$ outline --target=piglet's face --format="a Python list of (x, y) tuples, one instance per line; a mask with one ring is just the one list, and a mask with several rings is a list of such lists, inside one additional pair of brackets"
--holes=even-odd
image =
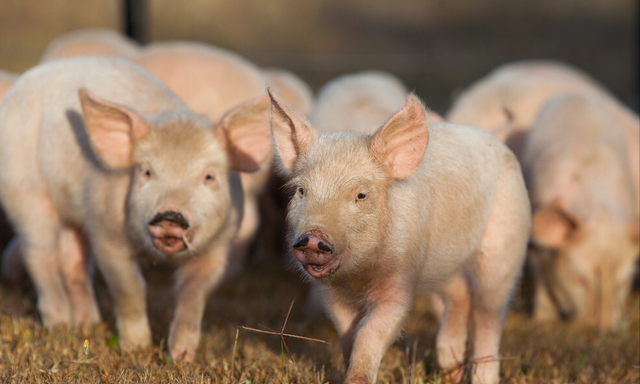
[(237, 171), (256, 171), (271, 149), (268, 134), (268, 99), (265, 97), (242, 104), (231, 111), (213, 128), (207, 120), (189, 112), (164, 114), (152, 123), (145, 120), (133, 110), (97, 98), (82, 90), (80, 94), (87, 130), (95, 150), (108, 168), (129, 168), (131, 180), (126, 209), (128, 232), (131, 237), (142, 244), (144, 249), (161, 257), (178, 257), (200, 253), (225, 232), (229, 241), (237, 229), (242, 205), (242, 194)]
[(281, 170), (291, 178), (289, 184), (296, 192), (290, 203), (287, 218), (291, 234), (291, 247), (300, 268), (310, 277), (318, 279), (348, 276), (352, 273), (375, 266), (376, 251), (385, 245), (387, 229), (390, 222), (390, 213), (388, 201), (388, 187), (392, 180), (410, 177), (420, 166), (428, 141), (428, 131), (424, 107), (414, 95), (410, 96), (405, 107), (394, 115), (372, 136), (356, 133), (338, 133), (319, 136), (304, 116), (282, 101), (277, 96), (271, 95), (272, 103), (271, 125), (273, 138)]
[(152, 130), (149, 135), (136, 146), (133, 157), (135, 165), (132, 170), (133, 179), (129, 196), (129, 204), (131, 229), (144, 240), (145, 248), (161, 256), (177, 256), (197, 252), (212, 242), (225, 224), (229, 225), (232, 204), (230, 190), (229, 162), (223, 148), (212, 132), (210, 128), (174, 121)]
[(367, 137), (357, 134), (334, 134), (320, 137), (314, 145), (299, 161), (289, 184), (296, 191), (289, 205), (287, 219), (291, 232), (293, 252), (301, 267), (309, 276), (317, 279), (332, 276), (339, 270), (344, 271), (348, 270), (351, 264), (357, 264), (358, 255), (369, 255), (385, 241), (384, 231), (388, 223), (387, 192), (389, 178), (370, 153)]

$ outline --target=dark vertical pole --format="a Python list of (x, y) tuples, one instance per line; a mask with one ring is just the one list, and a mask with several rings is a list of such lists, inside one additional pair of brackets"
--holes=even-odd
[(148, 0), (121, 0), (124, 19), (124, 23), (126, 35), (142, 44), (148, 43), (147, 42)]

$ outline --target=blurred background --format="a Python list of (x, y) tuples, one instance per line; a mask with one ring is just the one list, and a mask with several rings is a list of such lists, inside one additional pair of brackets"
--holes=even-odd
[[(316, 90), (327, 81), (341, 74), (368, 69), (382, 69), (394, 73), (419, 94), (436, 111), (445, 112), (456, 93), (500, 64), (520, 59), (543, 58), (562, 60), (583, 69), (609, 88), (619, 99), (638, 111), (638, 0), (474, 0), (401, 0), (302, 0), (191, 0), (187, 1), (148, 0), (142, 3), (146, 16), (136, 35), (142, 43), (165, 40), (198, 40), (236, 51), (260, 66), (286, 68), (298, 74)], [(21, 73), (36, 64), (49, 41), (64, 33), (81, 28), (108, 28), (126, 31), (124, 0), (0, 0), (0, 69)]]

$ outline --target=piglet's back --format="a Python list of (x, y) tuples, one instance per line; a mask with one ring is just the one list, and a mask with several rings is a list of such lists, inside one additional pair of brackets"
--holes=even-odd
[[(154, 76), (142, 68), (123, 59), (102, 57), (80, 57), (58, 60), (35, 67), (20, 77), (0, 107), (0, 141), (3, 145), (0, 151), (0, 160), (3, 170), (0, 174), (0, 182), (15, 182), (14, 178), (21, 177), (20, 183), (26, 183), (40, 189), (48, 178), (65, 179), (71, 193), (80, 186), (88, 165), (97, 162), (85, 131), (78, 92), (82, 87), (99, 97), (135, 110), (150, 121), (168, 118), (166, 110), (177, 117), (181, 115), (202, 119), (194, 113), (167, 87)], [(21, 168), (26, 172), (13, 172)]]
[(153, 115), (155, 112), (169, 109), (178, 110), (187, 110), (186, 105), (165, 85), (156, 77), (141, 67), (123, 59), (92, 56), (63, 59), (38, 66), (27, 72), (19, 78), (15, 85), (23, 95), (21, 98), (27, 97), (30, 102), (46, 104), (46, 110), (51, 110), (80, 107), (78, 92), (79, 88), (83, 87), (107, 100), (115, 100), (119, 104), (134, 108), (140, 113)]

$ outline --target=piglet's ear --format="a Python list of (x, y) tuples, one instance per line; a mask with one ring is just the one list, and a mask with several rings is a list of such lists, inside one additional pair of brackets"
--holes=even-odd
[(114, 168), (126, 168), (132, 166), (132, 153), (135, 142), (145, 137), (149, 132), (149, 125), (143, 118), (133, 111), (120, 105), (103, 100), (93, 95), (83, 88), (79, 90), (79, 95), (86, 129), (94, 149), (108, 166)]
[(579, 224), (577, 219), (564, 208), (558, 198), (548, 205), (540, 209), (536, 209), (533, 214), (532, 221), (533, 226), (532, 231), (533, 240), (539, 245), (552, 248), (561, 248), (569, 245), (576, 240), (579, 234)]
[(270, 104), (269, 97), (266, 95), (241, 104), (235, 107), (223, 116), (218, 126), (217, 132), (221, 135), (227, 149), (231, 165), (234, 170), (242, 172), (254, 172), (258, 170), (262, 162), (267, 158), (271, 151), (271, 144), (269, 128), (269, 112)]
[(272, 138), (277, 154), (278, 158), (283, 170), (287, 172), (292, 172), (296, 162), (300, 156), (309, 149), (318, 136), (312, 126), (304, 116), (272, 92), (269, 88), (268, 93), (271, 100), (271, 130)]
[(407, 99), (406, 105), (402, 109), (391, 116), (372, 138), (371, 149), (376, 157), (385, 165), (390, 176), (395, 179), (402, 179), (407, 178), (414, 174), (421, 164), (429, 139), (429, 129), (425, 110), (419, 99), (412, 92)]

